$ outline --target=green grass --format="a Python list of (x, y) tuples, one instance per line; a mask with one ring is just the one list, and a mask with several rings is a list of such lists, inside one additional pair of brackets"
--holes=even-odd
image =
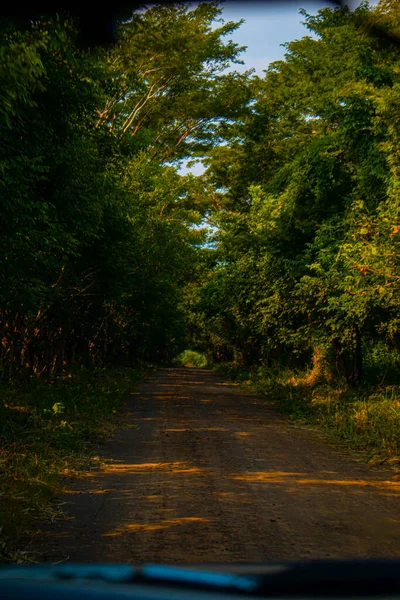
[(179, 356), (175, 358), (174, 363), (178, 365), (190, 368), (190, 367), (201, 368), (206, 368), (208, 363), (207, 359), (205, 355), (196, 351), (190, 350), (184, 350)]
[(52, 500), (61, 487), (63, 476), (74, 476), (91, 463), (94, 443), (108, 437), (113, 431), (111, 416), (121, 408), (126, 397), (142, 377), (143, 372), (131, 368), (80, 370), (48, 383), (35, 380), (24, 386), (3, 385), (0, 389), (1, 396), (0, 405), (0, 562), (29, 560), (29, 555), (18, 550), (21, 538), (32, 532), (41, 518), (54, 516)]
[(354, 449), (365, 451), (367, 460), (377, 463), (386, 462), (400, 467), (400, 385), (364, 385), (357, 388), (351, 388), (342, 380), (328, 382), (314, 377), (312, 371), (294, 372), (290, 370), (280, 370), (261, 367), (247, 372), (236, 368), (233, 364), (223, 370), (253, 392), (263, 395), (274, 403), (276, 407), (302, 423), (319, 427), (327, 432), (337, 440)]

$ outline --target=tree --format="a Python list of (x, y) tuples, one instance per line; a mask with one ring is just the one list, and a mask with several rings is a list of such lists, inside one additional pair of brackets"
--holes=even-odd
[(347, 7), (320, 10), (316, 16), (303, 13), (306, 26), (317, 35), (316, 39), (307, 36), (286, 45), (286, 58), (270, 65), (264, 78), (254, 78), (252, 86), (254, 98), (250, 111), (237, 121), (229, 144), (209, 152), (207, 178), (215, 188), (214, 222), (217, 228), (216, 267), (203, 282), (199, 307), (201, 314), (213, 318), (211, 328), (215, 332), (215, 314), (220, 324), (217, 346), (226, 344), (245, 361), (246, 347), (250, 347), (251, 362), (278, 360), (282, 362), (311, 361), (313, 353), (322, 354), (330, 369), (343, 373), (351, 384), (360, 381), (363, 373), (362, 354), (368, 344), (383, 341), (389, 345), (397, 344), (398, 268), (398, 120), (395, 115), (398, 99), (399, 47), (386, 37), (371, 35), (368, 26), (378, 22), (390, 32), (398, 28), (398, 12), (392, 2), (373, 8), (363, 2), (353, 13)]
[(182, 177), (175, 169), (182, 157), (191, 157), (216, 144), (225, 126), (241, 111), (248, 101), (247, 75), (223, 74), (224, 67), (238, 59), (241, 49), (224, 38), (239, 25), (232, 22), (213, 29), (210, 24), (221, 14), (216, 4), (202, 4), (191, 10), (184, 5), (158, 6), (134, 14), (121, 28), (119, 40), (113, 47), (96, 51), (77, 47), (75, 25), (64, 15), (39, 20), (23, 30), (9, 24), (2, 27), (0, 83), (5, 92), (0, 101), (2, 140), (0, 166), (3, 177), (0, 246), (2, 368), (6, 377), (22, 373), (27, 377), (55, 374), (73, 365), (167, 358), (178, 349), (185, 331), (180, 303), (184, 283), (193, 276), (203, 233), (197, 228), (208, 205), (199, 181), (192, 177)]

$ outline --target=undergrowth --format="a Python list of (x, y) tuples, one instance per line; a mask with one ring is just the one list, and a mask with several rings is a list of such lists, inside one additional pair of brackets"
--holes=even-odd
[(127, 394), (142, 376), (142, 371), (131, 368), (80, 370), (50, 382), (35, 380), (24, 386), (3, 384), (0, 389), (0, 562), (30, 561), (30, 556), (25, 552), (17, 551), (20, 539), (34, 530), (37, 522), (45, 517), (54, 518), (56, 514), (51, 501), (60, 489), (62, 477), (75, 475), (90, 464), (93, 456), (92, 448), (94, 443), (109, 436), (114, 427), (109, 417), (120, 409)]
[(291, 370), (260, 367), (245, 371), (232, 364), (220, 366), (221, 370), (231, 376), (253, 392), (263, 395), (282, 411), (289, 414), (292, 418), (305, 424), (317, 426), (353, 449), (365, 451), (367, 460), (374, 463), (388, 463), (400, 467), (400, 385), (373, 385), (366, 383), (356, 388), (350, 386), (343, 380), (339, 379), (330, 381), (313, 377), (312, 370), (295, 372)]

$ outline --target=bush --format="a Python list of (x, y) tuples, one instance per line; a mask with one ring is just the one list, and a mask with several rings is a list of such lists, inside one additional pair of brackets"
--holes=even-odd
[(208, 363), (207, 359), (205, 355), (196, 351), (190, 350), (184, 350), (174, 361), (174, 363), (181, 366), (189, 368), (206, 368)]

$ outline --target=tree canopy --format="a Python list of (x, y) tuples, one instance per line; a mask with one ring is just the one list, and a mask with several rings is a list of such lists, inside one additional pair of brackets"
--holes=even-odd
[(216, 144), (223, 122), (236, 118), (249, 99), (247, 75), (223, 73), (228, 65), (239, 60), (241, 49), (225, 37), (239, 25), (232, 22), (210, 27), (221, 12), (213, 2), (190, 9), (183, 5), (159, 5), (135, 14), (121, 26), (117, 44), (106, 48), (82, 50), (76, 43), (76, 26), (64, 15), (38, 20), (22, 30), (8, 21), (1, 28), (1, 89), (0, 108), (2, 137), (0, 164), (1, 178), (0, 327), (2, 334), (2, 367), (6, 375), (54, 373), (75, 362), (84, 364), (165, 358), (176, 353), (184, 334), (183, 314), (180, 304), (184, 284), (192, 278), (204, 236), (200, 224), (205, 208), (200, 185), (193, 176), (182, 177), (176, 166), (182, 158), (205, 152)]
[(217, 197), (211, 212), (216, 232), (215, 266), (205, 274), (202, 285), (197, 288), (197, 309), (203, 330), (196, 333), (214, 347), (214, 355), (250, 364), (304, 364), (317, 354), (322, 356), (329, 369), (342, 374), (352, 383), (360, 382), (363, 372), (363, 354), (379, 347), (398, 352), (399, 330), (399, 220), (398, 173), (399, 163), (398, 126), (400, 46), (387, 38), (370, 34), (372, 26), (378, 22), (388, 32), (396, 32), (399, 26), (399, 13), (394, 2), (384, 2), (373, 8), (364, 2), (353, 12), (347, 7), (321, 9), (315, 16), (302, 11), (305, 25), (314, 35), (287, 43), (285, 58), (269, 65), (264, 78), (252, 78), (253, 101), (250, 113), (236, 122), (230, 143), (211, 149), (208, 157), (207, 179), (215, 186)]
[[(1, 25), (0, 56), (1, 181), (0, 288), (1, 369), (5, 377), (50, 375), (76, 364), (101, 364), (148, 360), (170, 360), (189, 343), (219, 359), (234, 359), (247, 364), (307, 364), (317, 355), (353, 383), (361, 381), (365, 353), (399, 351), (399, 155), (400, 45), (394, 42), (400, 25), (397, 3), (384, 0), (373, 8), (364, 2), (353, 12), (348, 7), (324, 8), (314, 15), (301, 12), (310, 34), (286, 44), (285, 58), (266, 66), (265, 77), (235, 71), (244, 50), (228, 38), (241, 24), (223, 21), (218, 3), (156, 5), (136, 12), (121, 25), (116, 43), (106, 48), (84, 49), (77, 42), (77, 25), (64, 14), (38, 19), (22, 29), (9, 20)], [(207, 167), (204, 176), (181, 175), (182, 160), (201, 160)]]

